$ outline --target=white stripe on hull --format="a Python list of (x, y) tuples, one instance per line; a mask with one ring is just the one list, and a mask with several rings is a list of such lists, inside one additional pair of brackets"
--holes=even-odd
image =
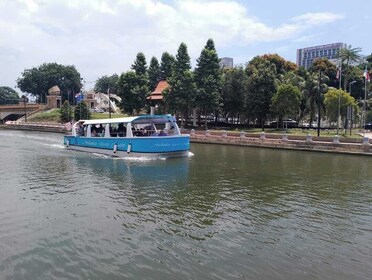
[(112, 150), (101, 149), (86, 147), (77, 146), (73, 145), (69, 145), (68, 148), (66, 145), (65, 147), (70, 150), (80, 151), (84, 152), (102, 154), (114, 157), (124, 158), (127, 157), (139, 157), (143, 156), (148, 157), (176, 157), (187, 156), (189, 155), (189, 151), (179, 151), (175, 152), (159, 153), (141, 153), (131, 152), (129, 153), (125, 151), (116, 151), (116, 153)]

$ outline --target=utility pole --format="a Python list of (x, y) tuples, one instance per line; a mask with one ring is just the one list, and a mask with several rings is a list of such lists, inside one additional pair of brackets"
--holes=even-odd
[(320, 110), (321, 94), (321, 77), (322, 73), (320, 69), (319, 71), (319, 75), (318, 88), (318, 99), (317, 97), (318, 101), (317, 103), (318, 111), (318, 118), (317, 133), (318, 138), (320, 135), (320, 131), (321, 115)]
[(107, 91), (108, 93), (108, 97), (109, 111), (109, 118), (111, 118), (111, 109), (110, 94), (110, 89), (109, 86)]

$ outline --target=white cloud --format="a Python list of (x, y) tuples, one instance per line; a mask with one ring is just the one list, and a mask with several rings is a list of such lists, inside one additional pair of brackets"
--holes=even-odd
[(160, 59), (162, 52), (167, 51), (175, 54), (180, 42), (186, 42), (191, 56), (195, 61), (208, 38), (213, 38), (218, 49), (235, 46), (245, 46), (260, 42), (270, 42), (293, 39), (303, 31), (309, 29), (313, 26), (323, 24), (342, 19), (341, 15), (329, 13), (316, 13), (300, 15), (278, 26), (268, 26), (264, 22), (249, 14), (247, 9), (241, 4), (231, 0), (219, 1), (178, 0), (163, 2), (156, 0), (113, 0), (56, 0), (52, 1), (20, 0), (18, 1), (0, 1), (0, 51), (0, 65), (14, 60), (14, 64), (3, 73), (0, 73), (0, 85), (14, 81), (25, 68), (30, 68), (46, 62), (56, 62), (64, 64), (74, 64), (84, 77), (88, 80), (128, 70), (138, 51), (144, 52), (149, 62), (153, 54)]
[(295, 17), (292, 19), (298, 24), (304, 24), (312, 26), (313, 25), (319, 25), (328, 23), (336, 21), (344, 18), (344, 16), (342, 15), (330, 13), (326, 13), (322, 12), (324, 13), (307, 13), (303, 15)]

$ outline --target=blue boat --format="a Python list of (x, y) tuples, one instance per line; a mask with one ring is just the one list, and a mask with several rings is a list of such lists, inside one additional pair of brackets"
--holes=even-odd
[(73, 125), (72, 130), (72, 135), (64, 136), (64, 144), (66, 148), (73, 150), (103, 154), (118, 157), (135, 157), (143, 155), (153, 157), (169, 157), (188, 156), (190, 147), (190, 135), (181, 133), (174, 116), (169, 115), (142, 115), (131, 117), (90, 120), (80, 120)]

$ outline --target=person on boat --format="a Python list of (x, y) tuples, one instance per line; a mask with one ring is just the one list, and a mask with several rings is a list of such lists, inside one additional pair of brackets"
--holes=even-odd
[(96, 129), (93, 129), (91, 135), (93, 137), (97, 137), (98, 135)]
[(167, 136), (167, 134), (162, 130), (161, 130), (158, 135), (159, 136)]
[(80, 123), (78, 129), (78, 135), (80, 136), (84, 136), (84, 127), (82, 123)]
[(117, 131), (118, 135), (118, 136), (122, 137), (126, 135), (126, 129), (124, 125), (122, 124), (124, 123), (119, 123)]
[(104, 129), (102, 125), (101, 123), (97, 129), (97, 132), (98, 136), (101, 136), (101, 138), (104, 134)]

